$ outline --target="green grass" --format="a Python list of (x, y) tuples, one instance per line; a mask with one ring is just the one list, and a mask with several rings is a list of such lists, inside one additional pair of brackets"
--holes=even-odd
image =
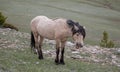
[(80, 22), (80, 24), (86, 26), (87, 37), (86, 38), (86, 43), (93, 44), (99, 44), (100, 38), (101, 40), (102, 33), (103, 31), (107, 31), (109, 34), (111, 39), (115, 41), (116, 45), (116, 47), (120, 47), (120, 5), (120, 1), (118, 0), (35, 0), (37, 1), (29, 0), (10, 0), (12, 1), (6, 0), (0, 0), (0, 11), (3, 12), (4, 15), (8, 17), (7, 22), (8, 23), (13, 24), (18, 27), (20, 31), (29, 32), (30, 32), (30, 29), (29, 24), (32, 18), (39, 15), (43, 15), (47, 16), (51, 18), (59, 17), (63, 17), (65, 18), (74, 20)]
[[(85, 62), (71, 59), (67, 58), (65, 58), (65, 63), (67, 64), (63, 65), (55, 65), (54, 60), (55, 59), (46, 56), (45, 55), (44, 60), (41, 60), (37, 59), (37, 55), (35, 55), (32, 53), (31, 52), (29, 48), (26, 48), (22, 49), (0, 49), (0, 71), (3, 72), (119, 72), (120, 70), (120, 68), (116, 67), (117, 66), (108, 65), (104, 65), (93, 63)], [(39, 64), (36, 63), (39, 62)]]

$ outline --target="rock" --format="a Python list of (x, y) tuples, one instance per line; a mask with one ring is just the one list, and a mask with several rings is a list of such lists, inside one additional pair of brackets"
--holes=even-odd
[(76, 56), (71, 56), (71, 58), (76, 59), (82, 59), (83, 57), (79, 55), (74, 55)]
[(120, 54), (120, 47), (117, 51), (118, 54)]
[(76, 51), (72, 51), (73, 54), (79, 54), (81, 52)]
[(23, 62), (23, 64), (27, 64), (27, 62)]
[(34, 63), (37, 64), (39, 64), (39, 62)]
[(115, 64), (117, 64), (115, 60), (112, 59), (112, 63)]
[(120, 63), (119, 65), (116, 66), (120, 67)]
[(116, 55), (112, 55), (111, 58), (114, 59), (116, 58)]
[(66, 41), (66, 46), (70, 46), (70, 47), (75, 45), (75, 44), (69, 41), (67, 43)]
[(93, 59), (93, 61), (97, 63), (100, 62), (98, 59)]
[[(30, 34), (28, 33), (19, 32), (14, 30), (15, 30), (9, 29), (10, 28), (2, 29), (2, 28), (0, 28), (0, 33), (1, 35), (0, 35), (0, 47), (2, 47), (2, 48), (23, 48), (26, 47), (26, 46), (29, 47), (29, 45), (30, 43), (28, 42), (28, 40), (30, 40)], [(26, 42), (27, 41), (27, 42)]]
[(44, 42), (45, 43), (53, 45), (57, 44), (55, 42), (55, 40), (51, 40), (45, 39)]

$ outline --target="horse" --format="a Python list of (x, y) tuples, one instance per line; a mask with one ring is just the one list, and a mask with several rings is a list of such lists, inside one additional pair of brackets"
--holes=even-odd
[[(67, 38), (72, 37), (74, 41), (76, 48), (78, 48), (83, 47), (84, 43), (83, 41), (84, 41), (86, 34), (84, 27), (79, 24), (79, 23), (74, 21), (70, 19), (59, 18), (55, 19), (51, 19), (45, 16), (36, 16), (36, 17), (32, 19), (30, 24), (31, 30), (31, 49), (34, 48), (32, 49), (37, 49), (38, 57), (39, 59), (43, 59), (42, 48), (41, 49), (43, 41), (46, 37), (46, 39), (55, 40), (56, 44), (56, 54), (55, 63), (58, 64), (63, 64), (63, 65), (65, 64), (64, 59), (64, 54), (65, 44), (67, 40)], [(61, 56), (58, 55), (61, 53)]]

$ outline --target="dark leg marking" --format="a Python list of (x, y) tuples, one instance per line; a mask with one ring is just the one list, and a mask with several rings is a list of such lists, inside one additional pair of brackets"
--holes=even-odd
[(41, 50), (41, 45), (39, 45), (39, 51), (38, 49), (39, 59), (43, 59), (42, 48)]
[(39, 59), (43, 59), (42, 46), (43, 40), (44, 38), (43, 37), (39, 35), (40, 40), (39, 43), (39, 49), (38, 53), (39, 55)]
[(64, 62), (64, 48), (62, 48), (61, 53), (61, 54), (60, 64), (64, 64), (62, 65), (66, 64)]
[(60, 52), (59, 48), (56, 48), (56, 56), (55, 63), (58, 64), (59, 64), (59, 50)]

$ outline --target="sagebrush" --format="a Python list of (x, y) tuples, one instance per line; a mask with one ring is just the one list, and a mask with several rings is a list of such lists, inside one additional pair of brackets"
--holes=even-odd
[(1, 12), (0, 13), (0, 26), (2, 26), (5, 22), (7, 18), (8, 17), (3, 16)]
[(8, 17), (5, 17), (0, 11), (0, 27), (7, 28), (16, 29), (14, 30), (18, 31), (18, 28), (11, 24), (7, 23), (5, 23), (7, 18)]
[(111, 40), (109, 40), (109, 37), (107, 32), (105, 30), (103, 33), (103, 37), (100, 42), (100, 45), (101, 47), (112, 48), (115, 46), (114, 42)]

